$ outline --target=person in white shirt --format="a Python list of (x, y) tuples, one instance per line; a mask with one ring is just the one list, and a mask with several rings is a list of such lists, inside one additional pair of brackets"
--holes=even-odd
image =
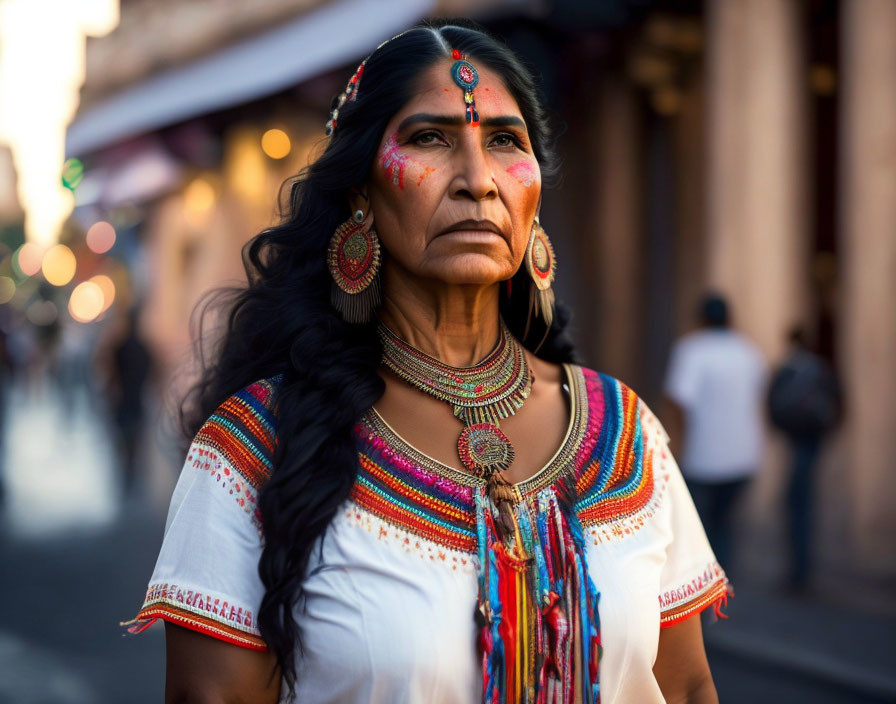
[(731, 328), (729, 306), (722, 296), (711, 293), (705, 296), (700, 305), (701, 327), (676, 341), (672, 349), (664, 386), (665, 393), (676, 417), (671, 424), (679, 427), (681, 468), (716, 556), (723, 567), (730, 569), (732, 558), (731, 516), (738, 498), (759, 469), (763, 444), (763, 406), (768, 366), (756, 344), (743, 334)]

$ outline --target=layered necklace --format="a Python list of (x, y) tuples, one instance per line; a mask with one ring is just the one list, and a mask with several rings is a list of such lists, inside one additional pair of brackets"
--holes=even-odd
[(378, 332), (383, 345), (383, 364), (400, 378), (416, 388), (450, 404), (456, 417), (464, 424), (457, 446), (461, 462), (472, 473), (493, 483), (499, 478), (498, 472), (506, 470), (514, 460), (514, 448), (500, 428), (500, 420), (516, 413), (531, 392), (533, 378), (522, 346), (512, 335), (505, 323), (500, 320), (498, 344), (481, 362), (469, 367), (452, 367), (413, 347), (380, 323)]

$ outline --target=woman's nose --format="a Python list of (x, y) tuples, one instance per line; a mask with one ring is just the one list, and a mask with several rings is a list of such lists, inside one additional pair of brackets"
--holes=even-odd
[(479, 128), (470, 128), (471, 131), (475, 131), (476, 135), (468, 135), (463, 148), (457, 151), (457, 176), (455, 180), (453, 196), (463, 198), (469, 198), (479, 201), (497, 197), (498, 190), (493, 171), (493, 166), (484, 146), (479, 138)]

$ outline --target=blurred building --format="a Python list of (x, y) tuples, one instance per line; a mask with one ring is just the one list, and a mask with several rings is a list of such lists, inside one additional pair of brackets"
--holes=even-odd
[[(372, 0), (267, 0), (245, 4), (231, 0), (122, 0), (120, 27), (107, 37), (89, 41), (82, 107), (68, 135), (68, 153), (85, 164), (75, 217), (86, 228), (94, 219), (110, 220), (134, 247), (130, 261), (136, 295), (145, 299), (143, 331), (171, 373), (188, 353), (190, 313), (205, 290), (242, 279), (240, 245), (277, 219), (278, 188), (320, 150), (329, 103), (360, 60), (380, 42), (423, 16), (471, 15), (504, 37), (537, 71), (561, 131), (559, 147), (565, 163), (563, 184), (546, 195), (542, 220), (559, 250), (559, 292), (573, 307), (575, 332), (586, 362), (628, 382), (655, 404), (671, 340), (691, 326), (699, 294), (710, 286), (730, 296), (737, 326), (752, 335), (772, 361), (783, 354), (786, 329), (806, 321), (844, 377), (848, 407), (846, 424), (828, 453), (822, 487), (822, 557), (828, 569), (872, 579), (896, 580), (896, 514), (892, 510), (896, 478), (890, 470), (896, 447), (896, 319), (888, 303), (896, 298), (896, 40), (896, 4), (890, 0), (607, 0), (603, 2), (418, 0), (385, 4)], [(758, 534), (772, 537), (781, 472), (770, 471), (758, 491), (751, 519)], [(769, 452), (770, 470), (781, 463), (774, 443)]]

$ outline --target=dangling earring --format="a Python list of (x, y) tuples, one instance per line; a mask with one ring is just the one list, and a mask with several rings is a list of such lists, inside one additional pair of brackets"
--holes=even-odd
[[(542, 318), (547, 328), (551, 326), (553, 318), (555, 297), (551, 286), (555, 278), (556, 266), (556, 258), (553, 248), (547, 235), (540, 224), (537, 214), (534, 220), (530, 237), (525, 256), (525, 264), (532, 281), (530, 288), (530, 315), (533, 308), (536, 315)], [(526, 327), (528, 333), (528, 323)]]
[(364, 212), (358, 209), (351, 219), (344, 222), (335, 230), (328, 247), (327, 262), (334, 284), (331, 288), (331, 303), (348, 323), (369, 323), (375, 309), (381, 304), (381, 291), (379, 273), (382, 261), (380, 243), (372, 222), (368, 226), (364, 225)]

